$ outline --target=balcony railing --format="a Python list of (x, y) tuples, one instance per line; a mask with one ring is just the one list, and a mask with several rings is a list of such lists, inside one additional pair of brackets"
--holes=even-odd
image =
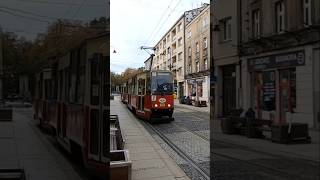
[(206, 48), (207, 49), (203, 49), (203, 57), (208, 56), (208, 49)]

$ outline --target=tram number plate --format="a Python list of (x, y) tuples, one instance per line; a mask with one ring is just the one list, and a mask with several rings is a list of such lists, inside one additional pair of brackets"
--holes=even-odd
[(165, 103), (161, 103), (160, 106), (160, 107), (164, 107), (165, 105)]

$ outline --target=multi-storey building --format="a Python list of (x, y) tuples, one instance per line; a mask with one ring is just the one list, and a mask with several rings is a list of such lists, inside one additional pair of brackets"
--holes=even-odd
[(212, 11), (213, 19), (213, 27), (212, 31), (214, 35), (213, 42), (213, 55), (215, 72), (215, 76), (219, 77), (216, 85), (215, 92), (215, 116), (224, 116), (230, 112), (230, 110), (241, 107), (242, 105), (241, 93), (240, 72), (241, 70), (238, 46), (240, 38), (239, 35), (239, 22), (240, 2), (242, 1), (236, 0), (218, 0), (213, 2), (213, 13)]
[(198, 15), (204, 7), (203, 5), (202, 7), (190, 10), (183, 13), (183, 14), (155, 45), (155, 55), (153, 59), (152, 66), (153, 70), (154, 69), (172, 70), (174, 77), (174, 87), (178, 97), (185, 95), (185, 78), (184, 80), (185, 72), (185, 25)]
[(275, 124), (281, 124), (289, 122), (299, 122), (308, 123), (309, 127), (314, 128), (319, 128), (320, 122), (320, 105), (319, 86), (320, 82), (319, 73), (320, 65), (319, 61), (320, 49), (320, 0), (242, 0), (240, 11), (241, 11), (241, 29), (239, 33), (241, 37), (240, 50), (242, 75), (241, 80), (243, 88), (243, 108), (246, 109), (252, 107), (256, 112), (258, 118), (273, 120)]
[(191, 96), (195, 98), (196, 102), (204, 101), (209, 104), (210, 90), (210, 28), (210, 4), (204, 4), (202, 9), (200, 9), (200, 13), (191, 20), (186, 22), (185, 36), (185, 81), (186, 85), (185, 90), (187, 96)]
[(170, 70), (173, 72), (174, 82), (174, 87), (178, 94), (176, 95), (180, 96), (181, 89), (183, 89), (183, 61), (184, 51), (183, 47), (184, 43), (184, 15), (182, 15), (174, 24), (169, 30), (160, 40), (155, 47), (155, 54), (152, 65), (152, 69), (159, 69)]

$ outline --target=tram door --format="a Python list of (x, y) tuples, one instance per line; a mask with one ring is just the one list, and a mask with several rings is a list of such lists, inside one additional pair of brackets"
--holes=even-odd
[(90, 78), (90, 87), (89, 94), (90, 92), (89, 111), (89, 152), (88, 157), (97, 161), (108, 162), (109, 146), (109, 129), (108, 125), (109, 115), (109, 109), (108, 111), (109, 104), (108, 97), (110, 93), (110, 89), (108, 88), (109, 78), (108, 68), (106, 62), (107, 58), (102, 56), (102, 54), (95, 54), (93, 58), (89, 60), (90, 68), (89, 66)]
[(141, 79), (138, 80), (138, 110), (143, 111), (144, 111), (144, 100), (145, 90), (145, 86), (146, 80), (141, 78)]

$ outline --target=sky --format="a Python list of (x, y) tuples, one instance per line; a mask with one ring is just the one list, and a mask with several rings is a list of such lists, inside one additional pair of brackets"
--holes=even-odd
[[(140, 49), (139, 47), (144, 46), (153, 47), (160, 39), (179, 18), (184, 12), (201, 6), (201, 3), (209, 3), (209, 0), (111, 0), (110, 5), (110, 53), (110, 65), (111, 71), (118, 73), (122, 72), (127, 68), (136, 68), (144, 66), (144, 62), (150, 55), (145, 51)], [(112, 53), (115, 49), (116, 53)]]
[(110, 9), (108, 4), (109, 0), (0, 0), (0, 27), (4, 30), (2, 31), (14, 32), (20, 36), (24, 36), (28, 40), (34, 40), (37, 34), (37, 33), (41, 33), (46, 32), (48, 24), (54, 21), (59, 18), (78, 20), (83, 20), (84, 22), (88, 22), (96, 17), (109, 16), (109, 11)]

